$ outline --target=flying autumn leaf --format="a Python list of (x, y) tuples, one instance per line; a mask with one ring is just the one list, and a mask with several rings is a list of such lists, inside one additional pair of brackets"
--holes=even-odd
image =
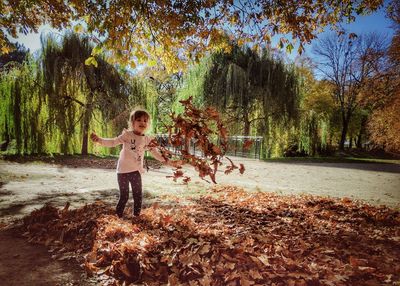
[(240, 163), (239, 167), (240, 165), (239, 170), (240, 174), (243, 174), (245, 170), (245, 169), (244, 165)]
[(243, 149), (245, 150), (249, 150), (252, 146), (253, 145), (253, 141), (251, 140), (245, 140), (243, 145)]

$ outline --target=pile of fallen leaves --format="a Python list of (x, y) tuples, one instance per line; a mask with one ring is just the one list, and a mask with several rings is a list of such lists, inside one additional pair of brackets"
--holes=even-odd
[(127, 217), (121, 220), (111, 213), (113, 209), (98, 202), (76, 210), (58, 209), (48, 206), (34, 212), (25, 219), (26, 236), (32, 241), (47, 244), (56, 257), (78, 256), (88, 273), (97, 276), (103, 285), (119, 285), (131, 283), (145, 285), (363, 285), (398, 285), (400, 281), (400, 212), (384, 207), (375, 207), (351, 201), (309, 196), (279, 196), (271, 193), (249, 192), (233, 187), (221, 186), (210, 189), (210, 194), (194, 200), (190, 204), (162, 205), (155, 204), (144, 209), (140, 218)]

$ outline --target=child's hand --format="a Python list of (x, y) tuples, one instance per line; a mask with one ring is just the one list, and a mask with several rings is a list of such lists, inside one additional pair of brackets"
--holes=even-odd
[(91, 133), (90, 135), (90, 139), (94, 142), (99, 142), (100, 140), (100, 139), (95, 133)]
[(167, 164), (172, 167), (177, 168), (178, 168), (182, 167), (183, 163), (183, 161), (181, 160), (168, 160)]

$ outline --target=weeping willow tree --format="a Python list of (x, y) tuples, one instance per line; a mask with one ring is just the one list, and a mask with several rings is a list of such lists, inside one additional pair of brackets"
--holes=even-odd
[(12, 108), (12, 102), (11, 91), (13, 87), (14, 79), (14, 75), (15, 69), (11, 69), (8, 71), (2, 70), (0, 74), (0, 128), (1, 132), (0, 133), (1, 151), (5, 151), (8, 147), (12, 138), (13, 138), (12, 133), (12, 129), (14, 124)]
[(297, 70), (301, 82), (300, 86), (301, 100), (300, 106), (301, 112), (300, 125), (298, 129), (298, 140), (293, 144), (297, 149), (291, 151), (305, 153), (314, 156), (318, 154), (328, 154), (332, 149), (332, 144), (338, 131), (340, 130), (340, 126), (336, 122), (335, 117), (339, 112), (338, 107), (335, 103), (333, 95), (334, 87), (330, 82), (316, 79), (313, 73), (313, 64), (309, 58), (299, 58), (297, 65)]
[[(16, 65), (2, 71), (0, 79), (0, 141), (2, 149), (9, 147), (7, 151), (21, 154), (44, 153), (60, 153), (67, 154), (78, 153), (87, 154), (91, 146), (88, 146), (88, 134), (91, 130), (108, 137), (117, 135), (127, 124), (129, 112), (136, 106), (146, 107), (152, 114), (157, 113), (156, 99), (157, 95), (152, 86), (141, 79), (133, 76), (128, 72), (110, 65), (100, 56), (96, 56), (97, 66), (85, 66), (85, 60), (90, 56), (92, 49), (88, 39), (72, 34), (67, 34), (59, 41), (50, 36), (42, 39), (42, 52), (39, 58), (35, 59), (30, 57), (24, 63)], [(113, 154), (116, 150), (107, 148), (100, 151), (96, 149), (101, 154)]]
[(271, 150), (271, 144), (280, 144), (279, 137), (284, 133), (290, 133), (298, 118), (299, 94), (298, 79), (294, 65), (286, 65), (282, 59), (272, 56), (268, 50), (264, 50), (260, 55), (249, 49), (242, 49), (234, 45), (230, 53), (219, 52), (214, 54), (209, 58), (203, 61), (189, 72), (184, 78), (183, 88), (179, 91), (180, 98), (192, 95), (198, 98), (197, 102), (203, 101), (205, 105), (215, 106), (225, 118), (231, 134), (248, 136), (253, 135), (263, 135), (265, 139), (265, 149)]
[[(242, 135), (250, 135), (252, 126), (255, 130), (263, 126), (268, 125), (267, 122), (272, 120), (276, 122), (286, 120), (291, 120), (296, 118), (298, 114), (298, 89), (297, 78), (293, 67), (286, 65), (281, 58), (273, 58), (268, 50), (264, 50), (260, 55), (249, 49), (244, 50), (234, 45), (231, 53), (217, 53), (212, 56), (212, 66), (206, 75), (204, 88), (204, 94), (206, 102), (215, 106), (222, 111), (227, 111), (235, 122), (239, 122)], [(267, 131), (267, 128), (261, 128), (261, 131)]]
[(37, 65), (35, 61), (32, 57), (27, 57), (25, 61), (7, 70), (2, 72), (0, 80), (0, 87), (1, 109), (0, 124), (2, 140), (6, 140), (7, 146), (11, 141), (14, 145), (12, 147), (14, 151), (19, 154), (42, 153), (45, 152), (45, 135), (41, 131), (44, 127), (47, 120), (45, 103), (39, 96), (40, 89), (39, 78), (37, 71)]
[(85, 65), (85, 60), (92, 54), (92, 46), (88, 38), (72, 33), (67, 33), (59, 44), (52, 35), (42, 39), (42, 49), (41, 70), (44, 84), (42, 94), (47, 98), (49, 109), (49, 120), (57, 130), (54, 140), (60, 140), (60, 146), (62, 153), (70, 153), (69, 146), (75, 142), (71, 142), (73, 135), (78, 129), (81, 135), (81, 154), (88, 154), (88, 136), (90, 128), (90, 123), (96, 110), (101, 113), (103, 120), (109, 120), (127, 108), (130, 90), (129, 86), (114, 66), (107, 63), (103, 57), (96, 55), (97, 66), (91, 65)]

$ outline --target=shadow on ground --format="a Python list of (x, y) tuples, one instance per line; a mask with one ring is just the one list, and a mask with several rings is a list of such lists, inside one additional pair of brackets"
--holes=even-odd
[(1, 285), (6, 286), (21, 286), (44, 285), (61, 285), (65, 286), (80, 285), (84, 286), (97, 285), (94, 281), (90, 280), (75, 261), (60, 261), (52, 259), (50, 254), (45, 246), (37, 245), (34, 246), (28, 243), (25, 238), (21, 236), (21, 233), (14, 229), (3, 230), (0, 230), (0, 277)]

